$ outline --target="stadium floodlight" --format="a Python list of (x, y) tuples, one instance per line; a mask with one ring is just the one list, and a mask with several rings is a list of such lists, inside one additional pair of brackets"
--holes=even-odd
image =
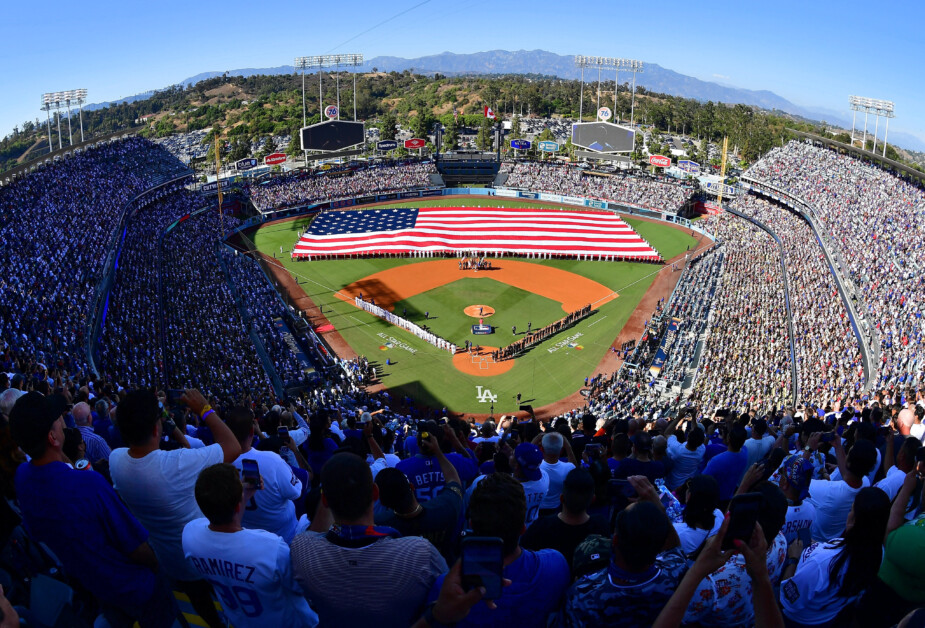
[(889, 119), (895, 117), (894, 110), (894, 103), (890, 101), (854, 96), (849, 96), (849, 105), (851, 110), (854, 111), (852, 125), (851, 140), (852, 146), (855, 140), (854, 131), (855, 131), (856, 115), (858, 111), (863, 111), (865, 115), (864, 133), (862, 144), (862, 149), (866, 149), (866, 140), (868, 115), (873, 113), (876, 117), (874, 140), (872, 152), (876, 153), (876, 144), (880, 117), (886, 117), (886, 127), (883, 148), (883, 156), (885, 159), (888, 134)]
[[(79, 109), (80, 123), (81, 144), (84, 140), (82, 121), (82, 104), (86, 103), (87, 92), (86, 88), (79, 89), (55, 92), (49, 92), (42, 95), (42, 111), (49, 111), (53, 105), (58, 112), (57, 116), (59, 139), (59, 149), (63, 148), (60, 133), (60, 108), (62, 103), (65, 104), (68, 115), (69, 139), (70, 146), (73, 142), (71, 123), (71, 103), (76, 103)], [(50, 135), (50, 120), (49, 122), (49, 137)]]
[(620, 69), (633, 72), (633, 79), (631, 113), (631, 125), (633, 124), (634, 114), (635, 88), (636, 74), (644, 71), (644, 65), (642, 61), (632, 59), (595, 56), (575, 55), (575, 65), (581, 69), (581, 87), (579, 121), (581, 123), (583, 113), (584, 71), (586, 67), (597, 67), (599, 71), (598, 92), (598, 110), (600, 106), (600, 76), (602, 69), (612, 69), (616, 71), (614, 97), (614, 107), (616, 112), (617, 106), (618, 79)]

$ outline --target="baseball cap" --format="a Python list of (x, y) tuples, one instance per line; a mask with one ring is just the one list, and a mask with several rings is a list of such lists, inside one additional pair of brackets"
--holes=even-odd
[(800, 500), (809, 497), (809, 488), (814, 469), (812, 463), (804, 458), (802, 454), (793, 454), (783, 461), (782, 472), (787, 479), (788, 483), (797, 491)]
[(609, 565), (612, 552), (612, 539), (605, 536), (599, 535), (590, 535), (577, 546), (574, 552), (572, 562), (572, 572), (576, 578), (599, 571)]
[(21, 396), (13, 407), (10, 413), (10, 426), (11, 434), (15, 442), (26, 452), (33, 451), (47, 436), (63, 411), (48, 398), (37, 392), (33, 391)]
[(515, 458), (522, 471), (525, 478), (529, 481), (539, 480), (542, 476), (540, 466), (543, 460), (543, 455), (539, 448), (531, 443), (522, 443), (515, 448)]

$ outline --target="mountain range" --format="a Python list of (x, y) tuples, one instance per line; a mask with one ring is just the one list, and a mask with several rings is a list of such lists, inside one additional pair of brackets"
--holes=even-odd
[[(561, 55), (543, 50), (519, 51), (494, 50), (477, 53), (459, 54), (448, 52), (411, 59), (388, 56), (379, 56), (367, 60), (362, 69), (368, 71), (374, 68), (380, 71), (402, 71), (410, 69), (422, 74), (440, 73), (448, 76), (478, 74), (530, 74), (572, 79), (580, 79), (580, 70), (575, 65), (573, 56)], [(645, 63), (644, 70), (636, 76), (636, 83), (651, 91), (700, 100), (729, 103), (741, 103), (769, 110), (776, 110), (811, 120), (825, 121), (833, 125), (850, 128), (851, 120), (847, 113), (820, 108), (799, 106), (769, 90), (750, 90), (703, 80), (682, 74), (653, 63)], [(293, 66), (286, 65), (270, 68), (244, 68), (224, 72), (214, 71), (201, 73), (178, 82), (185, 86), (220, 75), (239, 76), (287, 74), (297, 71)], [(891, 143), (913, 150), (925, 150), (925, 142), (912, 134), (895, 131), (890, 135)], [(154, 92), (147, 92), (109, 103), (90, 105), (86, 109), (94, 109), (122, 102), (131, 102), (149, 97)], [(585, 70), (584, 79), (589, 82), (598, 80), (594, 70)], [(623, 71), (619, 78), (621, 84), (632, 81), (631, 73)], [(602, 75), (603, 80), (613, 80), (615, 71), (607, 70)]]

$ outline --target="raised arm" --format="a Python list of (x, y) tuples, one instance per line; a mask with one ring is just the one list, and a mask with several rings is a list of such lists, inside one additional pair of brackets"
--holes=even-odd
[(191, 410), (197, 414), (211, 431), (216, 443), (220, 445), (222, 449), (225, 463), (231, 463), (241, 454), (241, 447), (234, 435), (224, 422), (220, 418), (216, 411), (212, 409), (203, 395), (197, 389), (188, 389), (180, 399), (189, 406)]

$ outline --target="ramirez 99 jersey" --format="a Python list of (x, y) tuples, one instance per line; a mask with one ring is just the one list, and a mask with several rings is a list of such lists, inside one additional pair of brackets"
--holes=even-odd
[(251, 626), (286, 626), (312, 628), (318, 624), (317, 614), (310, 608), (299, 586), (293, 581), (289, 546), (278, 536), (267, 531), (246, 529), (233, 533), (217, 532), (209, 529), (207, 519), (201, 518), (190, 522), (184, 529), (182, 539), (184, 554), (195, 570), (211, 583), (227, 617), (236, 628)]

